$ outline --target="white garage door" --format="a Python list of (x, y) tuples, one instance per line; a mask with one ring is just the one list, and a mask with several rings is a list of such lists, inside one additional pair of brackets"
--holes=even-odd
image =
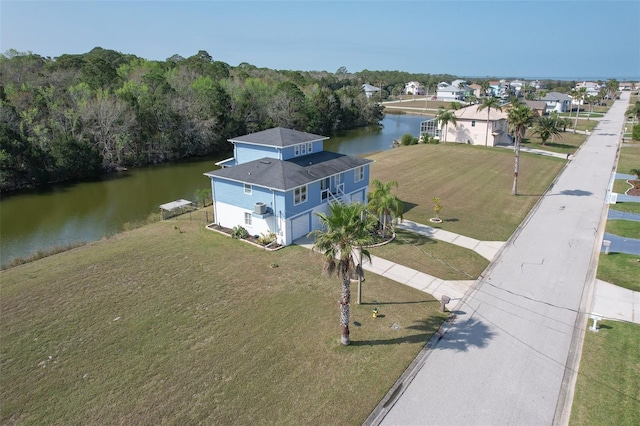
[(292, 219), (292, 240), (295, 240), (301, 237), (305, 236), (310, 232), (309, 223), (309, 218), (308, 213), (300, 217)]

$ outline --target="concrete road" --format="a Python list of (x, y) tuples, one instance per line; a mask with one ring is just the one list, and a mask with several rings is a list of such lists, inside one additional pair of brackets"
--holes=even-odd
[[(605, 200), (621, 137), (624, 112), (628, 106), (628, 93), (624, 93), (600, 122), (592, 134), (499, 254), (488, 270), (456, 308), (457, 319), (442, 329), (445, 334), (419, 357), (415, 365), (406, 372), (402, 382), (392, 389), (368, 420), (368, 424), (407, 425), (467, 424), (472, 425), (546, 425), (567, 423), (574, 379), (592, 296), (596, 263), (601, 244), (606, 211)], [(520, 168), (527, 169), (525, 158)]]

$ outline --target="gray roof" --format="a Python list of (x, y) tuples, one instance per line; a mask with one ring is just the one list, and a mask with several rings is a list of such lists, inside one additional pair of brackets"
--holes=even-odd
[(240, 142), (267, 146), (284, 147), (304, 143), (329, 139), (329, 137), (304, 132), (280, 127), (277, 127), (266, 130), (232, 138), (227, 141), (232, 142)]
[(565, 94), (557, 92), (549, 92), (545, 97), (541, 98), (541, 100), (546, 101), (570, 101), (571, 97)]
[(372, 160), (326, 151), (303, 156), (288, 160), (280, 160), (272, 158), (264, 158), (235, 166), (224, 168), (206, 173), (207, 176), (231, 180), (269, 188), (285, 191), (349, 170), (371, 163)]

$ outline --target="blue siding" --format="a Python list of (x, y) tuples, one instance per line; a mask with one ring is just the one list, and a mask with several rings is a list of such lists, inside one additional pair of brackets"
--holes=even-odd
[(344, 184), (344, 192), (348, 194), (354, 192), (367, 186), (369, 182), (369, 166), (368, 164), (364, 166), (364, 178), (358, 182), (354, 182), (355, 178), (355, 174), (356, 170), (351, 170), (347, 172), (343, 173), (342, 180)]
[(236, 164), (241, 164), (260, 159), (266, 157), (272, 158), (279, 159), (279, 151), (274, 147), (267, 147), (255, 145), (249, 145), (238, 143), (236, 143), (235, 152)]
[(260, 202), (264, 203), (270, 208), (274, 215), (278, 215), (280, 211), (285, 218), (286, 206), (284, 193), (276, 190), (275, 193), (268, 189), (262, 187), (252, 186), (252, 194), (244, 194), (244, 184), (232, 181), (217, 179), (213, 179), (212, 187), (214, 192), (216, 201), (236, 206), (249, 210), (254, 210), (255, 203)]
[[(302, 156), (310, 154), (310, 152), (305, 148), (305, 154), (301, 154), (297, 156), (295, 154), (295, 146), (290, 146), (282, 149), (282, 159), (285, 160)], [(323, 141), (311, 142), (312, 148), (311, 154), (316, 153), (323, 151)]]

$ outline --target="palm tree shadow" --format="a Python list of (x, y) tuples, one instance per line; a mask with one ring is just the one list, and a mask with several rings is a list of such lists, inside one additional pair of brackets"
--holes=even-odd
[(490, 329), (488, 325), (481, 321), (471, 318), (456, 324), (455, 322), (448, 328), (446, 332), (433, 348), (439, 350), (452, 350), (460, 352), (467, 352), (471, 347), (482, 348), (488, 346), (490, 340), (497, 334)]
[(589, 196), (593, 194), (593, 193), (589, 191), (579, 190), (575, 189), (577, 190), (564, 190), (559, 193), (562, 195), (581, 196)]
[[(460, 352), (467, 352), (471, 347), (480, 348), (487, 347), (490, 341), (497, 333), (493, 332), (486, 324), (481, 321), (474, 319), (469, 319), (458, 323), (452, 322), (448, 327), (446, 332), (433, 347), (433, 349), (442, 350), (452, 350)], [(413, 330), (417, 330), (416, 334), (405, 336), (398, 338), (361, 341), (351, 341), (351, 345), (356, 346), (365, 346), (388, 345), (403, 343), (418, 343), (422, 342), (427, 343), (435, 333), (432, 330), (441, 330), (440, 326), (444, 323), (441, 317), (431, 317), (407, 328)]]
[[(422, 343), (426, 344), (434, 333), (443, 322), (442, 317), (433, 316), (405, 328), (416, 331), (417, 333), (396, 338), (367, 340), (365, 341), (351, 340), (350, 345), (353, 346), (369, 346), (390, 345), (394, 345), (402, 343)], [(382, 318), (379, 314), (377, 318)]]
[(410, 202), (404, 201), (403, 200), (404, 208), (404, 213), (408, 212), (409, 211), (418, 205)]

